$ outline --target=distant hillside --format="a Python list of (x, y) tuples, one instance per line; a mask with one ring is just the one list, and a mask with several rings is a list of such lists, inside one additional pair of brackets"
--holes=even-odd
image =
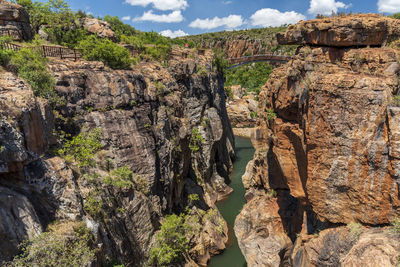
[(256, 54), (273, 53), (288, 55), (293, 55), (297, 46), (279, 45), (276, 38), (276, 34), (286, 30), (286, 27), (274, 27), (272, 28), (266, 28), (232, 31), (225, 31), (213, 33), (207, 33), (198, 35), (194, 35), (181, 38), (189, 42), (193, 42), (198, 46), (205, 48), (219, 48), (224, 50), (228, 57), (232, 58)]

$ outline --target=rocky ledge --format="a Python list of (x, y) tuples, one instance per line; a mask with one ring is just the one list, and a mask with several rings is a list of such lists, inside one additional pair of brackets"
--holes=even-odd
[[(376, 15), (354, 15), (346, 17), (335, 17), (301, 22), (288, 28), (286, 33), (279, 35), (281, 44), (303, 44), (291, 61), (275, 70), (260, 94), (259, 118), (253, 139), (256, 152), (253, 160), (249, 163), (243, 181), (248, 190), (248, 202), (237, 219), (235, 225), (235, 231), (242, 251), (251, 266), (397, 266), (400, 237), (389, 224), (400, 217), (400, 108), (393, 97), (399, 93), (399, 50), (383, 46), (399, 37), (400, 21)], [(375, 45), (380, 47), (353, 48), (360, 45)], [(267, 251), (268, 257), (258, 257)], [(254, 218), (262, 224), (254, 224)]]

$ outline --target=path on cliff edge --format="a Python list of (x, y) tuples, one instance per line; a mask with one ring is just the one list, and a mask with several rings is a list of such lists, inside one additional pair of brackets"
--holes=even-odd
[(247, 265), (244, 257), (241, 252), (235, 235), (233, 229), (235, 218), (240, 212), (243, 206), (246, 202), (244, 198), (245, 190), (241, 178), (245, 171), (248, 162), (253, 159), (254, 149), (249, 138), (235, 137), (235, 142), (236, 146), (235, 150), (237, 158), (234, 163), (234, 168), (231, 177), (231, 183), (228, 185), (234, 189), (233, 193), (225, 200), (217, 203), (217, 206), (222, 215), (227, 222), (229, 227), (229, 243), (226, 250), (222, 254), (212, 257), (207, 267), (246, 267)]

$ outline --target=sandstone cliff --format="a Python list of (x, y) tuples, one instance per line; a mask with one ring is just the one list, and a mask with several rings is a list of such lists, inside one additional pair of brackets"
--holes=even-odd
[[(353, 15), (300, 22), (278, 36), (280, 42), (286, 44), (302, 44), (291, 61), (284, 66), (276, 68), (260, 94), (259, 119), (253, 140), (257, 150), (254, 160), (250, 162), (243, 180), (250, 193), (249, 201), (236, 221), (235, 229), (240, 246), (251, 266), (345, 266), (396, 266), (399, 252), (399, 234), (389, 234), (388, 229), (378, 227), (387, 224), (400, 217), (400, 207), (399, 115), (400, 109), (392, 100), (399, 90), (399, 50), (381, 46), (397, 39), (400, 26), (398, 20), (376, 15)], [(265, 216), (263, 229), (277, 229), (268, 235), (257, 236), (258, 229), (250, 224), (246, 230), (242, 222), (258, 216)], [(345, 225), (359, 225), (362, 234), (350, 238)], [(256, 258), (263, 251), (270, 251), (275, 257)], [(248, 249), (252, 241), (261, 244), (256, 248)], [(285, 241), (282, 234), (290, 238), (294, 245)], [(268, 192), (268, 198), (258, 196), (264, 191)], [(253, 205), (254, 200), (268, 204)], [(378, 47), (353, 48), (369, 45)]]
[[(115, 260), (128, 266), (142, 266), (148, 257), (155, 233), (159, 228), (164, 214), (182, 212), (190, 202), (188, 198), (191, 193), (199, 195), (193, 210), (204, 210), (203, 217), (195, 219), (199, 231), (190, 237), (190, 257), (203, 266), (212, 254), (218, 253), (224, 248), (227, 241), (227, 226), (214, 205), (215, 201), (230, 193), (230, 188), (225, 184), (232, 167), (231, 161), (234, 157), (234, 139), (225, 108), (225, 97), (221, 76), (210, 68), (212, 54), (208, 52), (195, 60), (174, 56), (166, 68), (157, 63), (142, 63), (131, 71), (111, 71), (101, 63), (51, 60), (49, 67), (57, 82), (56, 93), (65, 101), (53, 110), (47, 101), (34, 96), (31, 88), (13, 74), (2, 70), (0, 74), (0, 211), (0, 262), (10, 260), (18, 251), (18, 244), (43, 232), (49, 224), (55, 221), (85, 221), (95, 237), (95, 245), (98, 249), (97, 265)], [(96, 154), (96, 175), (83, 172), (73, 164), (54, 154), (53, 149), (58, 141), (53, 133), (58, 132), (74, 136), (86, 129), (101, 129), (101, 140), (102, 150)], [(106, 175), (109, 169), (127, 165), (141, 181), (141, 187), (121, 189), (102, 184), (97, 175)], [(201, 136), (196, 149), (191, 148), (193, 133)], [(197, 73), (199, 67), (209, 69), (206, 75)]]

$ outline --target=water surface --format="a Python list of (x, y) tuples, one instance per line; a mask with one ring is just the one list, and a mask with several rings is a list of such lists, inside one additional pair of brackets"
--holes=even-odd
[(233, 193), (225, 200), (224, 200), (216, 204), (222, 215), (227, 222), (229, 227), (229, 243), (226, 250), (222, 254), (212, 257), (207, 267), (247, 267), (245, 259), (241, 252), (235, 235), (233, 229), (235, 219), (245, 203), (244, 195), (245, 191), (241, 178), (245, 171), (247, 163), (253, 158), (254, 149), (249, 138), (235, 137), (236, 150), (235, 150), (237, 158), (234, 163), (234, 169), (231, 175), (231, 183), (228, 185), (234, 189)]

